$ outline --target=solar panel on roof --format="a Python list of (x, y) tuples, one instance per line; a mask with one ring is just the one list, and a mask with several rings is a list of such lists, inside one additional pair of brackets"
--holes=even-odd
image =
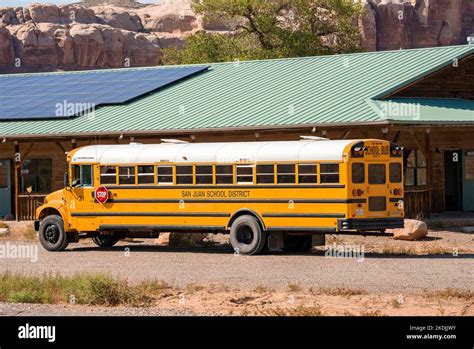
[(208, 69), (208, 66), (196, 66), (194, 67), (168, 68), (134, 70), (130, 69), (81, 72), (56, 74), (0, 75), (0, 120), (39, 119), (65, 118), (84, 113), (103, 104), (121, 104), (168, 85), (193, 76)]

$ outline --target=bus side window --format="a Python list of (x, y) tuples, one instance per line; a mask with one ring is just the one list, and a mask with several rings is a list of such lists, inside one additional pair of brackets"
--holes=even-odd
[(241, 184), (253, 184), (253, 173), (254, 167), (251, 165), (237, 165), (236, 168), (236, 183)]
[(339, 183), (339, 164), (321, 164), (320, 167), (320, 175), (321, 183)]
[(126, 185), (135, 184), (135, 167), (127, 166), (129, 167), (119, 167), (119, 184), (122, 185)]
[(72, 185), (74, 187), (92, 187), (92, 165), (73, 165), (72, 172), (73, 172)]
[(193, 184), (193, 166), (176, 166), (176, 184)]
[(363, 163), (353, 163), (352, 166), (352, 183), (357, 184), (361, 184), (365, 182), (365, 164)]
[(298, 174), (300, 184), (316, 184), (317, 182), (317, 165), (315, 164), (301, 164), (298, 166), (298, 170), (299, 176)]
[(138, 184), (154, 184), (154, 168), (151, 164), (147, 166), (138, 166)]
[(295, 183), (296, 178), (295, 173), (295, 164), (280, 164), (282, 165), (277, 165), (277, 180), (278, 184), (287, 183)]
[(117, 184), (116, 175), (116, 167), (114, 166), (102, 166), (101, 168), (100, 166), (101, 180), (101, 184)]
[(272, 164), (267, 164), (263, 165), (257, 165), (256, 169), (257, 171), (257, 184), (274, 184), (274, 165)]
[(196, 184), (213, 184), (213, 176), (212, 165), (206, 165), (202, 166), (196, 166), (195, 170), (196, 172)]
[(157, 166), (157, 180), (158, 184), (165, 184), (172, 185), (173, 183), (173, 167), (171, 166)]
[(233, 184), (233, 166), (231, 165), (216, 165), (216, 184)]

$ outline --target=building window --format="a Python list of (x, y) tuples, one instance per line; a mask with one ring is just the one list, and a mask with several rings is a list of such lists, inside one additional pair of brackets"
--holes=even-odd
[(274, 184), (274, 165), (272, 164), (267, 164), (263, 165), (257, 165), (256, 170), (257, 168), (257, 184)]
[(193, 184), (193, 166), (176, 166), (176, 184)]
[(204, 166), (196, 166), (195, 171), (196, 169), (196, 184), (213, 184), (213, 176), (212, 165), (208, 165)]
[(92, 165), (73, 165), (73, 175), (72, 186), (75, 187), (92, 187)]
[(253, 171), (254, 169), (252, 165), (237, 165), (236, 168), (236, 182), (239, 184), (253, 184)]
[(233, 184), (233, 166), (231, 165), (216, 165), (216, 184)]
[(128, 185), (135, 184), (135, 167), (128, 166), (126, 167), (119, 167), (119, 184), (122, 185)]
[(154, 184), (154, 168), (151, 164), (147, 166), (138, 166), (138, 184)]
[(157, 166), (157, 180), (158, 184), (169, 184), (167, 185), (173, 184), (173, 167), (171, 166)]
[(52, 159), (26, 159), (23, 164), (21, 168), (20, 187), (20, 192), (45, 193), (50, 193), (52, 190)]
[(321, 183), (325, 184), (328, 183), (339, 183), (339, 164), (321, 164), (320, 167), (320, 177)]
[(115, 166), (103, 166), (100, 168), (101, 178), (101, 184), (115, 184), (117, 183), (116, 172), (117, 171)]
[(412, 150), (408, 153), (406, 166), (405, 171), (405, 186), (425, 186), (427, 183), (427, 168), (426, 159), (422, 151), (418, 150)]
[(299, 183), (302, 184), (316, 184), (317, 182), (317, 165), (315, 164), (300, 164), (298, 167), (298, 171)]

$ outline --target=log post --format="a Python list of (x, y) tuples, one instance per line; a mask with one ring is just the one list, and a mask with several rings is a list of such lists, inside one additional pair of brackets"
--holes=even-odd
[(19, 221), (19, 177), (21, 169), (21, 158), (20, 149), (18, 141), (14, 141), (14, 183), (15, 189), (14, 193), (15, 197), (15, 215), (16, 221)]
[(433, 206), (432, 203), (432, 190), (431, 181), (432, 175), (431, 171), (432, 167), (431, 141), (430, 133), (430, 129), (426, 129), (425, 136), (425, 141), (424, 150), (426, 158), (426, 173), (427, 171), (426, 178), (426, 183), (428, 191), (428, 200), (429, 202), (428, 207), (429, 209), (428, 216), (431, 214)]

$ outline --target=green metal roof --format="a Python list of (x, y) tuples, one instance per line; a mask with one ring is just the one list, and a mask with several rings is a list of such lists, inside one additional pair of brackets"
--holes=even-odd
[(474, 122), (474, 101), (461, 99), (439, 99), (417, 98), (395, 98), (397, 99), (379, 100), (374, 100), (370, 101), (381, 117), (384, 117), (392, 122), (399, 123), (459, 123)]
[[(461, 59), (474, 53), (474, 45), (445, 47), (299, 58), (212, 64), (209, 70), (197, 76), (126, 104), (99, 107), (93, 114), (66, 120), (16, 121), (0, 122), (0, 137), (39, 135), (103, 134), (124, 133), (137, 134), (160, 131), (179, 131), (279, 127), (382, 123), (393, 121), (407, 121), (402, 118), (392, 118), (380, 113), (381, 105), (376, 100), (452, 63), (454, 59)], [(472, 109), (443, 114), (443, 121), (474, 121)], [(426, 120), (439, 121), (439, 106), (423, 105)], [(166, 67), (140, 68), (141, 69), (166, 69)], [(60, 74), (79, 74), (74, 72)]]

